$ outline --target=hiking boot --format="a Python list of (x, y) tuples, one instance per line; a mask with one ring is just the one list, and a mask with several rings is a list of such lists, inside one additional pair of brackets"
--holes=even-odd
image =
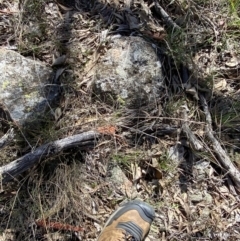
[(147, 235), (150, 229), (151, 224), (155, 216), (154, 210), (151, 206), (146, 203), (139, 200), (134, 200), (127, 203), (121, 206), (110, 216), (105, 225), (97, 241), (127, 241), (125, 240), (134, 241), (143, 241)]

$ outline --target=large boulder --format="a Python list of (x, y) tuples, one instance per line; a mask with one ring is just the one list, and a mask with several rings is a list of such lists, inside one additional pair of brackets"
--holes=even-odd
[(45, 109), (49, 106), (48, 104), (49, 98), (52, 99), (54, 98), (48, 94), (49, 88), (47, 89), (52, 71), (52, 69), (39, 61), (27, 58), (22, 56), (19, 53), (1, 48), (0, 51), (0, 107), (2, 112), (7, 110), (12, 120), (19, 123), (19, 124), (23, 124), (27, 119), (38, 118), (40, 113), (43, 114)]
[(151, 44), (139, 37), (133, 37), (115, 36), (112, 40), (109, 50), (102, 56), (99, 62), (94, 69), (93, 95), (99, 99), (109, 104), (114, 104), (119, 103), (127, 107), (139, 107), (154, 102), (161, 94), (160, 88), (163, 83), (163, 75), (160, 61), (159, 60), (156, 49)]

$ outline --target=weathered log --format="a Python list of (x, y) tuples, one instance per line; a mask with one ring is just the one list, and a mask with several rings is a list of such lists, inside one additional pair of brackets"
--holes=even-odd
[(64, 150), (75, 147), (79, 147), (81, 149), (87, 149), (94, 144), (99, 134), (97, 131), (89, 131), (83, 133), (64, 138), (59, 140), (48, 143), (37, 148), (31, 152), (11, 162), (4, 166), (0, 167), (0, 175), (2, 183), (6, 183), (18, 175), (30, 168), (35, 164), (46, 158), (54, 156)]

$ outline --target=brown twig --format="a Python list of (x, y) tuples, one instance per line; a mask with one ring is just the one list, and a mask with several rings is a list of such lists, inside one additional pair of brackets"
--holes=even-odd
[(58, 222), (51, 222), (47, 220), (41, 219), (40, 220), (36, 220), (35, 222), (37, 226), (45, 228), (45, 229), (48, 228), (56, 230), (65, 231), (77, 232), (81, 232), (84, 231), (84, 228), (76, 226), (73, 226), (71, 225)]

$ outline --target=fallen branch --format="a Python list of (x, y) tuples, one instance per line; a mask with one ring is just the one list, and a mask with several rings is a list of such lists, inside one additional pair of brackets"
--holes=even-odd
[(183, 106), (182, 110), (183, 118), (184, 120), (182, 125), (182, 129), (186, 135), (188, 139), (189, 140), (191, 145), (194, 149), (198, 151), (203, 150), (203, 147), (201, 143), (195, 135), (191, 130), (189, 127), (188, 123), (188, 119), (186, 107)]
[(218, 157), (220, 162), (229, 174), (237, 187), (240, 191), (240, 173), (238, 169), (235, 166), (229, 157), (216, 138), (214, 137), (212, 127), (212, 121), (211, 114), (210, 114), (206, 100), (201, 94), (200, 96), (200, 100), (203, 107), (204, 112), (206, 117), (206, 134), (209, 140), (212, 142), (213, 148), (215, 152)]
[(155, 9), (158, 14), (160, 14), (160, 15), (164, 20), (166, 23), (167, 24), (174, 28), (179, 29), (181, 29), (172, 19), (167, 13), (160, 5), (156, 0), (155, 1)]
[(89, 149), (89, 146), (93, 146), (96, 140), (96, 137), (99, 136), (99, 132), (95, 131), (89, 131), (83, 133), (64, 138), (59, 140), (48, 143), (37, 148), (33, 151), (11, 162), (4, 166), (0, 167), (0, 175), (2, 183), (6, 183), (18, 175), (25, 171), (31, 167), (35, 164), (41, 161), (42, 159), (54, 156), (64, 150), (74, 147), (78, 147), (83, 150)]

